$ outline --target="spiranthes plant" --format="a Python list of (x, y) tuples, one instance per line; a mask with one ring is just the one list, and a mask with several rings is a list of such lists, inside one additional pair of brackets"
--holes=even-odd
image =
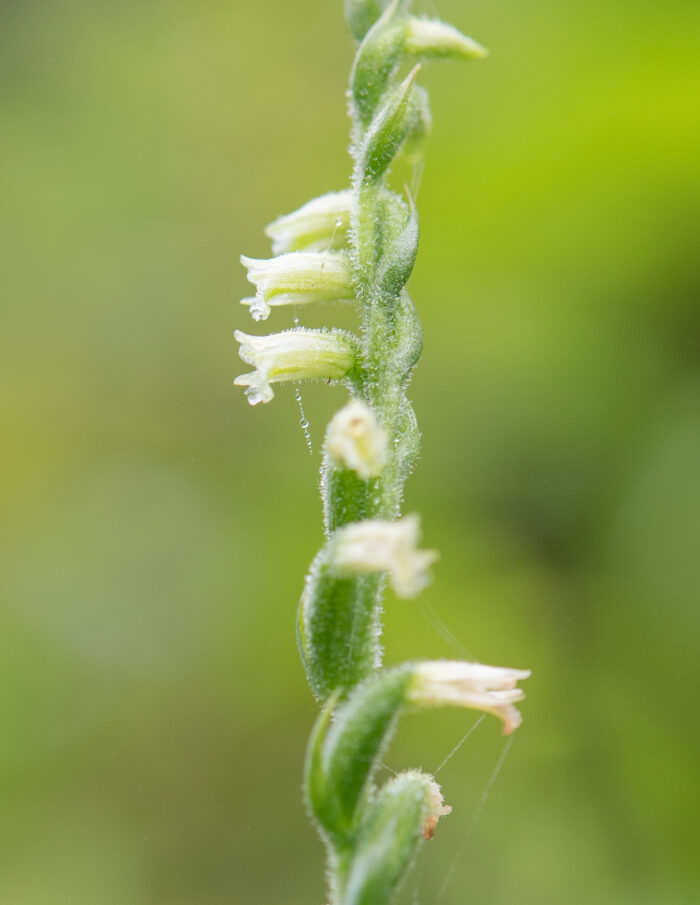
[(381, 786), (375, 777), (379, 762), (402, 713), (445, 705), (471, 708), (496, 714), (509, 734), (522, 720), (515, 705), (524, 695), (517, 685), (529, 672), (460, 661), (417, 661), (382, 669), (380, 626), (383, 596), (387, 583), (398, 598), (416, 596), (428, 583), (436, 552), (420, 549), (420, 525), (417, 515), (400, 516), (403, 488), (417, 458), (420, 434), (406, 390), (422, 348), (421, 324), (406, 286), (415, 263), (418, 244), (418, 217), (412, 197), (396, 193), (389, 185), (390, 167), (400, 155), (415, 164), (430, 126), (429, 98), (417, 82), (422, 59), (478, 59), (487, 55), (483, 47), (448, 24), (411, 15), (408, 1), (345, 0), (345, 14), (358, 47), (350, 77), (351, 152), (354, 163), (350, 188), (322, 195), (268, 226), (274, 257), (264, 260), (241, 257), (256, 295), (243, 300), (255, 320), (265, 320), (273, 307), (344, 299), (354, 304), (359, 315), (357, 334), (334, 329), (295, 328), (258, 337), (236, 330), (241, 357), (253, 370), (237, 378), (252, 405), (273, 400), (273, 384), (317, 380), (345, 385), (351, 398), (327, 426), (320, 479), (326, 540), (310, 566), (298, 611), (298, 646), (308, 681), (322, 708), (308, 746), (304, 779), (305, 799), (327, 849), (331, 905), (386, 905), (398, 889), (423, 839), (432, 839), (438, 818), (450, 812), (433, 777), (417, 770), (402, 771)]

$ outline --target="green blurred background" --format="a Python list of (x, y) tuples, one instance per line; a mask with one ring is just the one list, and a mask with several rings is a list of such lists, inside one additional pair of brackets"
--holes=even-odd
[[(5, 905), (323, 905), (322, 853), (299, 799), (304, 744), (315, 712), (295, 649), (295, 608), (305, 568), (319, 546), (318, 453), (325, 425), (344, 393), (313, 386), (302, 390), (315, 451), (309, 457), (292, 388), (281, 389), (271, 405), (251, 410), (231, 381), (242, 370), (231, 331), (251, 325), (238, 300), (249, 291), (237, 254), (267, 255), (263, 224), (316, 195), (345, 185), (349, 169), (344, 93), (352, 52), (339, 0), (236, 0), (6, 3), (0, 9), (0, 229), (2, 234), (0, 526), (0, 904)], [(407, 510), (422, 512), (426, 545), (442, 550), (432, 587), (417, 601), (387, 600), (387, 661), (417, 656), (461, 656), (532, 669), (524, 721), (484, 807), (480, 802), (504, 747), (495, 719), (486, 721), (438, 774), (455, 813), (443, 821), (402, 894), (401, 905), (619, 905), (689, 905), (697, 900), (698, 594), (700, 587), (700, 368), (698, 216), (700, 205), (700, 10), (696, 1), (437, 0), (419, 8), (452, 21), (492, 49), (487, 63), (428, 67), (435, 122), (420, 193), (423, 239), (411, 290), (424, 320), (427, 344), (411, 391), (424, 435), (422, 462), (407, 488)], [(387, 763), (434, 770), (475, 719), (464, 712), (413, 717), (402, 726)], [(353, 325), (351, 311), (330, 307), (301, 313), (304, 323)], [(276, 311), (269, 327), (289, 326), (292, 313)]]

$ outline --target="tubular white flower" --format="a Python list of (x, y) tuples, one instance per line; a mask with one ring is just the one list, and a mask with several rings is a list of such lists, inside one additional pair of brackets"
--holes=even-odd
[(272, 241), (273, 254), (303, 250), (308, 251), (321, 251), (346, 247), (352, 201), (352, 191), (331, 192), (309, 201), (297, 210), (274, 221), (266, 227), (265, 233)]
[(420, 539), (420, 528), (418, 516), (410, 515), (393, 522), (377, 519), (351, 523), (339, 529), (334, 535), (331, 543), (330, 564), (337, 572), (356, 574), (379, 572), (387, 572), (392, 587), (397, 596), (406, 598), (415, 596), (431, 581), (427, 569), (439, 557), (436, 551), (418, 550), (417, 545)]
[(333, 461), (354, 471), (365, 481), (380, 474), (387, 460), (388, 442), (388, 433), (378, 422), (371, 408), (359, 400), (353, 400), (335, 414), (329, 425), (326, 441), (328, 452)]
[(408, 694), (409, 700), (422, 706), (452, 705), (476, 709), (494, 714), (502, 720), (504, 734), (510, 734), (522, 723), (522, 717), (513, 704), (525, 698), (524, 692), (516, 686), (517, 681), (529, 678), (530, 671), (490, 666), (462, 661), (441, 660), (418, 663), (415, 667), (413, 681)]
[(415, 17), (409, 16), (406, 21), (405, 42), (404, 46), (407, 52), (417, 56), (438, 57), (456, 57), (470, 59), (480, 59), (488, 56), (488, 50), (471, 38), (466, 36), (452, 26), (439, 20)]
[(237, 377), (233, 382), (237, 385), (247, 387), (246, 394), (251, 405), (270, 401), (274, 396), (271, 384), (317, 379), (338, 380), (346, 376), (356, 365), (356, 345), (351, 336), (341, 331), (310, 330), (301, 328), (263, 336), (253, 336), (235, 330), (235, 339), (241, 344), (239, 352), (241, 359), (255, 368), (254, 372)]
[(292, 305), (331, 300), (347, 301), (354, 297), (351, 270), (345, 252), (322, 252), (292, 252), (269, 259), (253, 259), (242, 255), (240, 261), (248, 270), (248, 280), (256, 286), (256, 297), (252, 299), (243, 299), (242, 303), (250, 306), (251, 314), (255, 320), (268, 318), (270, 306)]

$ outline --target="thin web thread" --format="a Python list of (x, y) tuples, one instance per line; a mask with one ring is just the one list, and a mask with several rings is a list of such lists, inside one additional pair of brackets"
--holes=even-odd
[(438, 773), (458, 751), (485, 718), (486, 714), (484, 713), (479, 716), (479, 717), (447, 756), (434, 771), (433, 775), (437, 776)]
[(452, 879), (456, 866), (461, 859), (467, 842), (470, 837), (475, 826), (483, 811), (485, 805), (512, 745), (513, 737), (512, 734), (507, 740), (481, 797), (473, 814), (464, 836), (459, 846), (454, 860), (445, 877), (437, 897), (438, 902), (443, 897)]
[(464, 645), (459, 640), (444, 622), (426, 602), (420, 600), (420, 606), (424, 614), (437, 634), (456, 651), (470, 660), (475, 659)]
[(422, 875), (422, 861), (417, 870), (413, 890), (412, 905), (420, 905), (419, 900), (420, 890)]

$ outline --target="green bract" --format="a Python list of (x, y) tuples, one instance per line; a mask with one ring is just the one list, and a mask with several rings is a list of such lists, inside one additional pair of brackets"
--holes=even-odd
[(433, 778), (419, 771), (405, 771), (378, 788), (374, 772), (403, 712), (444, 705), (476, 708), (498, 716), (506, 733), (515, 730), (521, 719), (515, 704), (524, 697), (517, 684), (528, 672), (453, 661), (417, 662), (381, 670), (381, 614), (386, 586), (399, 598), (415, 596), (428, 583), (435, 552), (419, 548), (419, 519), (400, 515), (404, 484), (417, 459), (420, 435), (406, 390), (422, 348), (421, 324), (406, 287), (416, 260), (419, 232), (414, 199), (397, 194), (389, 184), (391, 166), (400, 154), (410, 164), (418, 161), (431, 123), (427, 92), (417, 84), (421, 59), (483, 57), (485, 49), (444, 22), (411, 17), (408, 0), (345, 0), (346, 18), (359, 45), (350, 80), (353, 170), (351, 186), (313, 199), (267, 227), (275, 258), (241, 258), (256, 289), (255, 298), (245, 300), (254, 319), (268, 318), (274, 307), (337, 300), (354, 300), (359, 314), (359, 336), (336, 330), (295, 329), (255, 337), (237, 330), (241, 356), (254, 370), (236, 379), (253, 405), (273, 399), (272, 384), (314, 379), (346, 385), (352, 398), (331, 420), (325, 438), (321, 475), (325, 541), (310, 567), (298, 611), (298, 645), (308, 682), (323, 708), (308, 746), (304, 783), (306, 802), (328, 849), (331, 905), (387, 905), (398, 888), (423, 838), (431, 838), (438, 818), (449, 811)]

